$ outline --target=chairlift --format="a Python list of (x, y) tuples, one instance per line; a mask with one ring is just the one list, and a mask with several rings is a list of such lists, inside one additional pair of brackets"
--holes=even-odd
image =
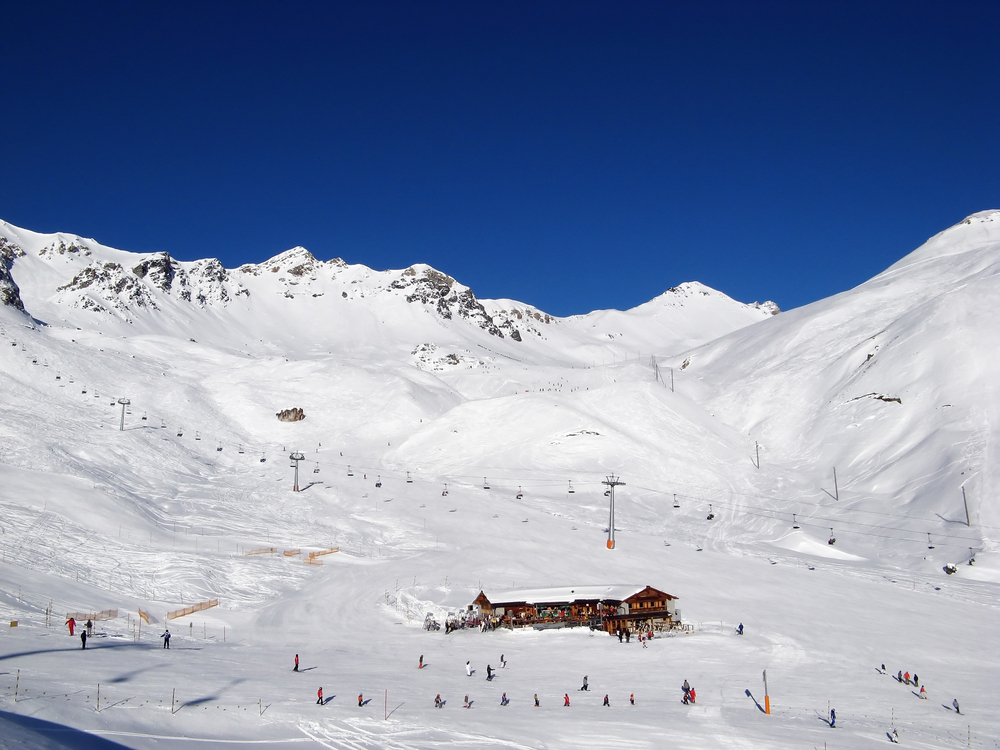
[(970, 558), (967, 562), (967, 565), (972, 566), (975, 564), (975, 554), (973, 550), (970, 546), (969, 550), (970, 554)]
[(37, 358), (33, 358), (32, 360), (32, 364), (37, 365), (38, 363)]
[(442, 497), (444, 497), (448, 496), (449, 492), (448, 491), (448, 484), (444, 482), (444, 488), (442, 492)]
[(315, 468), (314, 467), (313, 473), (316, 474), (320, 473), (320, 468), (318, 462)]
[(241, 443), (238, 446), (238, 453), (240, 454), (244, 454), (245, 451)]
[(183, 428), (178, 428), (177, 435), (177, 437), (182, 437), (183, 435)]
[(928, 535), (928, 549), (931, 550), (935, 548), (931, 540), (931, 535), (928, 531), (927, 537)]
[(604, 491), (604, 497), (610, 497), (611, 493), (610, 489)]
[(61, 375), (57, 374), (55, 377), (56, 382), (61, 380)]
[(262, 453), (261, 457), (259, 460), (260, 463), (264, 463), (266, 462), (266, 458), (264, 453)]
[(828, 541), (828, 545), (835, 545), (836, 541), (833, 528), (831, 528), (830, 531), (830, 537)]
[(146, 412), (144, 412), (141, 418), (141, 421), (148, 421)]
[(793, 513), (793, 529), (800, 529), (800, 527), (797, 523), (796, 516), (797, 515)]
[(217, 447), (217, 452), (222, 452), (223, 448), (222, 443), (220, 442)]
[(378, 475), (375, 485), (376, 488), (381, 488), (382, 486), (380, 475)]
[(681, 507), (677, 499), (677, 496), (675, 492), (673, 495), (673, 508), (677, 509)]
[(486, 477), (484, 477), (484, 483), (483, 487), (485, 490), (489, 490), (490, 488)]
[(87, 390), (85, 386), (82, 390), (82, 394), (86, 394), (87, 392)]
[(710, 510), (708, 515), (707, 516), (707, 520), (712, 521), (715, 517), (712, 507), (712, 504), (710, 504)]
[(196, 441), (200, 441), (201, 440), (200, 436), (200, 432), (196, 431), (196, 435), (195, 439)]
[(572, 481), (569, 481), (568, 492), (568, 494), (575, 494), (575, 491), (572, 485)]
[(520, 485), (519, 488), (518, 492), (515, 499), (519, 499), (519, 500), (523, 498), (523, 493), (521, 487)]
[(413, 483), (413, 478), (412, 480), (409, 470), (405, 473), (407, 474), (406, 479), (406, 483)]
[(349, 477), (353, 477), (354, 475), (350, 465), (349, 464), (348, 469), (347, 476)]
[[(113, 406), (115, 405), (115, 401), (113, 399), (111, 402), (110, 400), (110, 405)], [(98, 397), (98, 394), (95, 393), (95, 398)]]

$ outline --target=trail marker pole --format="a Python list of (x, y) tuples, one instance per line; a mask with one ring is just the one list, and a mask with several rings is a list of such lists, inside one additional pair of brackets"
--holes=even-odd
[(833, 474), (835, 489), (835, 500), (839, 501), (839, 489), (837, 477), (836, 467), (833, 467)]
[(673, 394), (674, 390), (674, 372), (673, 368), (670, 368), (671, 384), (671, 391)]
[(175, 689), (172, 689), (171, 713), (173, 716), (174, 712), (175, 694)]
[(972, 525), (971, 524), (969, 512), (966, 493), (965, 486), (962, 487), (963, 501), (964, 505), (966, 514), (967, 522), (967, 527)]
[(18, 668), (16, 676), (15, 689), (14, 701), (16, 704), (17, 700), (19, 685), (19, 674), (20, 670)]
[(770, 716), (770, 706), (766, 675), (766, 668), (763, 672), (763, 678), (765, 694), (765, 713)]
[(97, 689), (97, 709), (96, 707), (97, 712), (100, 712), (100, 685), (98, 682)]
[(755, 441), (756, 463), (756, 467), (759, 471), (760, 466), (759, 445), (758, 441)]

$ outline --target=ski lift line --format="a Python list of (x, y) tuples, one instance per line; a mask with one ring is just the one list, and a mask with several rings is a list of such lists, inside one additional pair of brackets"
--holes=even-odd
[[(842, 527), (846, 525), (861, 526), (877, 530), (898, 531), (901, 535), (892, 535), (875, 533), (870, 531), (852, 530), (847, 533), (904, 542), (927, 543), (921, 538), (909, 538), (903, 535), (921, 535), (925, 532), (893, 527), (876, 526), (869, 524), (862, 524), (841, 519), (825, 519), (820, 517), (812, 519), (820, 521), (819, 523), (810, 523), (806, 521), (798, 520), (799, 525), (812, 527), (820, 529), (830, 529), (830, 522)], [(781, 520), (788, 512), (769, 509), (749, 509), (736, 507), (732, 509), (737, 513), (775, 520)], [(960, 547), (964, 548), (968, 547), (968, 542), (973, 542), (977, 545), (981, 545), (983, 540), (942, 534), (936, 536), (957, 540), (962, 544), (949, 544), (938, 542), (938, 546)], [(713, 501), (714, 504), (727, 505), (716, 501)], [(705, 502), (700, 498), (688, 498)]]
[[(737, 511), (758, 515), (765, 513), (772, 517), (786, 516), (790, 512), (784, 509), (767, 508), (730, 503), (726, 501), (721, 501), (714, 497), (710, 499), (699, 496), (676, 493), (680, 497), (703, 502), (711, 502)], [(842, 517), (832, 518), (807, 513), (806, 517), (816, 520), (827, 521), (823, 525), (828, 528), (830, 521), (837, 524), (898, 531), (905, 533), (927, 533), (905, 528), (847, 520)], [(653, 494), (665, 496), (669, 494), (661, 490), (641, 486), (633, 483), (633, 487)], [(897, 514), (890, 516), (896, 519), (906, 521), (921, 521), (926, 519), (909, 517)], [(957, 536), (952, 534), (936, 533), (938, 537), (969, 540), (968, 537)], [(853, 508), (846, 512), (856, 512)], [(981, 526), (985, 529), (991, 527)]]

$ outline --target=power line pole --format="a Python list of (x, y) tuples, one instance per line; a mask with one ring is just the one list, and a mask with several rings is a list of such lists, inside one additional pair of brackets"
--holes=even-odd
[(293, 491), (298, 492), (299, 491), (299, 462), (305, 458), (302, 453), (295, 451), (290, 454), (290, 465), (295, 469)]
[(610, 475), (601, 483), (609, 487), (610, 506), (609, 517), (609, 525), (607, 545), (607, 549), (615, 549), (615, 544), (614, 534), (615, 530), (615, 487), (620, 486), (625, 486), (625, 483), (621, 481), (614, 475)]
[(124, 431), (124, 419), (125, 415), (126, 407), (130, 405), (130, 400), (126, 398), (120, 398), (117, 402), (122, 408), (120, 426), (120, 431)]

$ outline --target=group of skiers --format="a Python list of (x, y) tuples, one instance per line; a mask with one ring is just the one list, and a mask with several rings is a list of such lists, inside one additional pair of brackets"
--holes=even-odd
[[(921, 699), (929, 699), (924, 685), (921, 685), (918, 676), (915, 672), (911, 675), (909, 671), (898, 670), (897, 675), (892, 677), (900, 684), (919, 688), (919, 692), (913, 691)], [(957, 713), (961, 713), (957, 698), (953, 699), (952, 706)], [(888, 674), (884, 662), (878, 670), (883, 675)]]

